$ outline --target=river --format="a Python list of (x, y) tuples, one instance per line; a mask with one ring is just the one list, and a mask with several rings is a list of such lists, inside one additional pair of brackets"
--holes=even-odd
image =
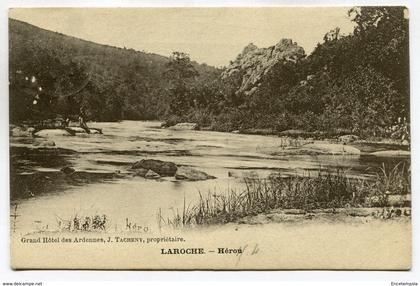
[[(350, 176), (369, 178), (383, 162), (393, 165), (402, 159), (394, 158), (382, 159), (366, 155), (370, 152), (389, 149), (389, 146), (355, 145), (363, 151), (361, 155), (344, 156), (340, 155), (299, 155), (277, 156), (267, 154), (267, 148), (279, 148), (279, 137), (203, 131), (162, 129), (159, 122), (143, 121), (123, 121), (116, 123), (91, 123), (91, 127), (102, 128), (104, 134), (65, 136), (58, 136), (51, 138), (56, 146), (52, 148), (31, 148), (34, 139), (20, 138), (11, 138), (11, 176), (12, 188), (16, 188), (12, 193), (12, 222), (13, 232), (21, 235), (39, 231), (53, 231), (59, 229), (60, 221), (69, 220), (75, 216), (81, 217), (97, 215), (106, 215), (112, 230), (119, 231), (126, 230), (128, 222), (148, 231), (157, 230), (157, 212), (169, 217), (182, 209), (185, 201), (186, 206), (194, 202), (200, 194), (207, 195), (209, 191), (217, 193), (243, 188), (243, 173), (264, 177), (273, 172), (279, 172), (283, 174), (305, 174), (315, 170), (334, 170), (341, 167)], [(216, 177), (216, 179), (195, 182), (179, 181), (172, 177), (167, 177), (155, 180), (132, 176), (129, 171), (132, 163), (145, 158), (150, 158), (173, 162), (179, 165), (191, 166)], [(65, 176), (59, 169), (69, 165), (77, 171), (73, 176)]]

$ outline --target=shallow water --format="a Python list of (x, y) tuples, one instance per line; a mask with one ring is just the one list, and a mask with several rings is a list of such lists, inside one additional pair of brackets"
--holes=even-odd
[[(80, 218), (96, 215), (107, 215), (112, 231), (128, 231), (126, 223), (132, 223), (149, 232), (157, 231), (157, 215), (160, 211), (163, 216), (169, 216), (181, 210), (185, 202), (187, 206), (199, 197), (200, 192), (206, 196), (209, 191), (218, 193), (242, 187), (242, 177), (244, 173), (265, 177), (273, 172), (306, 175), (312, 170), (332, 170), (343, 168), (349, 176), (370, 177), (382, 163), (395, 164), (402, 160), (397, 158), (376, 158), (363, 153), (359, 156), (309, 155), (292, 155), (272, 156), (262, 151), (268, 148), (277, 148), (281, 145), (279, 137), (237, 134), (205, 131), (178, 131), (160, 128), (160, 122), (125, 121), (117, 123), (91, 123), (91, 127), (102, 128), (104, 134), (90, 135), (83, 134), (72, 137), (59, 136), (51, 138), (55, 143), (57, 148), (30, 149), (32, 139), (11, 139), (11, 178), (13, 191), (12, 213), (18, 215), (13, 221), (13, 231), (21, 234), (43, 230), (58, 230), (60, 221), (70, 219), (76, 215)], [(164, 178), (157, 180), (149, 180), (128, 174), (132, 163), (145, 158), (152, 158), (194, 167), (216, 177), (218, 179), (196, 182), (177, 181), (173, 178)], [(69, 177), (61, 173), (60, 169), (66, 166), (72, 166), (76, 171), (75, 176)], [(388, 146), (367, 146), (356, 146), (369, 152), (387, 149)]]

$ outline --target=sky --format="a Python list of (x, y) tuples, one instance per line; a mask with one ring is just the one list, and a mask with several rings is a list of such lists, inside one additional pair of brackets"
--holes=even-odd
[(251, 42), (260, 47), (268, 47), (274, 45), (283, 38), (290, 38), (304, 48), (308, 55), (315, 48), (318, 42), (322, 42), (324, 34), (338, 26), (344, 34), (352, 33), (354, 25), (346, 14), (350, 7), (287, 7), (243, 8), (230, 8), (101, 8), (23, 8), (10, 10), (9, 16), (45, 29), (103, 44), (120, 47), (132, 48), (138, 50), (168, 56), (175, 51), (187, 52), (194, 61), (219, 67), (228, 65), (230, 60), (235, 59), (245, 46)]

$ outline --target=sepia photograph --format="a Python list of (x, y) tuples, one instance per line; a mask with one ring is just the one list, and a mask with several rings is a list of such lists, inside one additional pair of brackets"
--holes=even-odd
[(212, 270), (410, 270), (412, 263), (409, 9), (402, 6), (271, 6), (265, 7), (10, 8), (8, 23), (8, 54), (10, 185), (10, 234), (11, 268), (17, 269)]

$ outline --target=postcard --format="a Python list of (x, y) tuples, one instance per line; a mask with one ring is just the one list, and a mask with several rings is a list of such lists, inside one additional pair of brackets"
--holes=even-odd
[(283, 270), (288, 269), (409, 270), (412, 264), (411, 210), (409, 14), (406, 7), (393, 6), (331, 7), (312, 6), (278, 7), (13, 8), (9, 12), (10, 204), (11, 267), (17, 269), (218, 270)]

